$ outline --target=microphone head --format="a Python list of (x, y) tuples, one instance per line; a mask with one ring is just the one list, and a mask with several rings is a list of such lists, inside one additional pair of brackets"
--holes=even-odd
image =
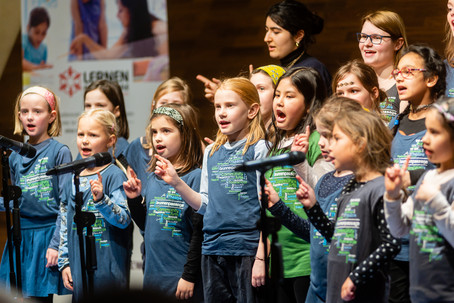
[(92, 156), (95, 158), (95, 165), (93, 166), (102, 166), (108, 164), (110, 164), (112, 161), (112, 157), (110, 153), (108, 152), (104, 152), (100, 153), (97, 153)]
[(289, 164), (291, 165), (295, 165), (305, 161), (306, 158), (304, 153), (299, 151), (292, 151), (288, 153), (289, 155)]
[(19, 152), (20, 155), (30, 158), (33, 158), (36, 154), (36, 149), (32, 146), (28, 144), (23, 144)]

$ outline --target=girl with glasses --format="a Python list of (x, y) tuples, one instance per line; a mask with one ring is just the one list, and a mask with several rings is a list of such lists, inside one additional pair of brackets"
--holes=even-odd
[(372, 67), (377, 75), (380, 89), (384, 90), (388, 94), (388, 99), (380, 104), (384, 116), (389, 121), (400, 112), (400, 101), (394, 80), (391, 73), (402, 54), (403, 48), (407, 46), (407, 42), (404, 24), (402, 18), (396, 13), (389, 11), (377, 11), (362, 17), (362, 28), (360, 33), (357, 33), (357, 38), (359, 43), (359, 47), (364, 63)]
[[(400, 99), (409, 101), (408, 105), (403, 112), (393, 119), (390, 125), (393, 125), (392, 131), (394, 135), (391, 152), (393, 162), (401, 166), (408, 165), (408, 171), (402, 184), (402, 188), (411, 192), (419, 178), (425, 170), (434, 168), (433, 164), (429, 162), (423, 148), (422, 138), (426, 133), (425, 121), (428, 110), (437, 99), (444, 93), (446, 85), (445, 81), (446, 75), (445, 66), (440, 56), (430, 47), (419, 45), (411, 45), (404, 53), (392, 75), (395, 79)], [(390, 302), (410, 302), (408, 290), (409, 282), (409, 273), (408, 237), (402, 239), (402, 250), (392, 263), (391, 268), (391, 291)]]
[(385, 204), (385, 213), (391, 233), (395, 236), (400, 236), (410, 233), (410, 250), (411, 260), (410, 295), (413, 303), (426, 302), (451, 302), (454, 295), (454, 280), (452, 276), (454, 272), (454, 254), (453, 209), (452, 209), (454, 177), (454, 147), (454, 104), (453, 99), (443, 99), (434, 104), (431, 109), (427, 111), (426, 123), (427, 131), (422, 140), (423, 145), (426, 155), (432, 163), (437, 164), (437, 168), (428, 171), (417, 184), (414, 194), (403, 203), (402, 181), (405, 170), (397, 166), (387, 169), (385, 177), (386, 192), (384, 196)]

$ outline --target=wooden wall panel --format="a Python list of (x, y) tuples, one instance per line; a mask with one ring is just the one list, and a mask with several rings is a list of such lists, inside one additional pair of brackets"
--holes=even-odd
[[(201, 130), (203, 135), (214, 136), (216, 129), (213, 117), (212, 106), (203, 98), (203, 85), (194, 78), (199, 73), (207, 76), (222, 77), (236, 76), (241, 71), (247, 71), (248, 65), (260, 66), (277, 62), (269, 58), (265, 43), (263, 41), (264, 33), (265, 15), (269, 7), (277, 1), (249, 0), (184, 0), (168, 0), (170, 45), (171, 74), (186, 79), (194, 91), (195, 103), (202, 113)], [(414, 0), (383, 1), (375, 0), (364, 1), (354, 0), (309, 0), (304, 2), (312, 11), (316, 12), (325, 19), (325, 27), (322, 33), (316, 36), (316, 43), (309, 49), (309, 53), (320, 59), (333, 74), (340, 65), (347, 61), (360, 56), (355, 34), (361, 29), (361, 15), (380, 9), (394, 10), (401, 15), (406, 25), (409, 43), (424, 42), (432, 46), (442, 53), (443, 49), (444, 26), (446, 18), (446, 1)]]

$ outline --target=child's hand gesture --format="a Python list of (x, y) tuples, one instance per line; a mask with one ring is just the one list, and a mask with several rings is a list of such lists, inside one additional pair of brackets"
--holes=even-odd
[(94, 201), (96, 202), (100, 201), (103, 197), (103, 192), (102, 177), (100, 173), (98, 172), (97, 171), (98, 179), (99, 180), (90, 180), (91, 191), (93, 196)]
[(297, 198), (304, 207), (308, 209), (311, 209), (315, 204), (316, 203), (315, 194), (312, 188), (306, 183), (305, 183), (301, 177), (297, 175), (296, 177), (298, 181), (300, 184), (298, 189), (296, 193)]
[(425, 201), (426, 202), (432, 199), (440, 190), (440, 188), (439, 184), (435, 184), (428, 182), (422, 181), (422, 182), (415, 196), (417, 200)]
[(170, 161), (163, 157), (159, 155), (155, 154), (155, 156), (158, 160), (156, 163), (155, 174), (160, 177), (167, 183), (172, 186), (175, 187), (176, 184), (179, 178), (174, 167)]
[(386, 169), (385, 176), (385, 185), (387, 197), (390, 199), (395, 200), (399, 199), (400, 195), (400, 191), (403, 186), (406, 173), (410, 159), (409, 155), (401, 169), (397, 163), (393, 166)]
[(265, 193), (268, 197), (268, 208), (272, 207), (272, 206), (280, 200), (280, 198), (278, 194), (275, 190), (271, 183), (268, 179), (265, 179)]
[(141, 180), (137, 178), (137, 176), (133, 169), (129, 166), (127, 170), (128, 174), (128, 180), (124, 182), (123, 183), (123, 187), (126, 195), (129, 199), (133, 199), (137, 197), (141, 194)]
[(355, 297), (356, 286), (350, 278), (351, 277), (347, 277), (347, 278), (342, 286), (341, 293), (341, 298), (345, 301), (350, 301), (354, 299)]
[(295, 135), (293, 143), (291, 147), (291, 151), (300, 151), (304, 153), (307, 153), (309, 147), (310, 127), (306, 125), (306, 129), (304, 133)]
[(213, 78), (211, 80), (201, 75), (196, 75), (196, 79), (200, 81), (204, 84), (205, 90), (204, 89), (205, 94), (205, 98), (209, 100), (209, 101), (213, 103), (214, 101), (214, 96), (221, 82), (219, 79)]

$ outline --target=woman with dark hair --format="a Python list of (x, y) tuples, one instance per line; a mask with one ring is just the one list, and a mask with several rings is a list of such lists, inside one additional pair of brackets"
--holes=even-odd
[(83, 45), (91, 52), (83, 59), (103, 59), (126, 58), (132, 58), (154, 56), (158, 55), (157, 47), (152, 30), (152, 24), (158, 19), (149, 13), (147, 0), (116, 0), (118, 7), (117, 16), (124, 29), (117, 41), (112, 47), (108, 49), (96, 42), (85, 34), (81, 34), (75, 37), (72, 42), (70, 48), (70, 52), (73, 53)]
[(266, 16), (266, 33), (264, 39), (268, 46), (269, 54), (271, 58), (280, 60), (280, 65), (285, 68), (298, 67), (311, 67), (318, 71), (324, 80), (328, 93), (330, 93), (331, 81), (331, 77), (327, 69), (324, 64), (314, 57), (310, 56), (307, 52), (308, 47), (315, 42), (315, 35), (319, 34), (323, 30), (324, 24), (324, 20), (319, 16), (309, 10), (303, 3), (293, 0), (286, 0), (273, 5), (269, 10)]
[[(266, 33), (264, 39), (268, 46), (269, 54), (271, 58), (280, 60), (280, 66), (286, 69), (294, 67), (311, 67), (319, 72), (324, 82), (328, 95), (331, 95), (331, 83), (332, 77), (324, 64), (314, 57), (310, 56), (307, 52), (308, 47), (315, 42), (315, 35), (319, 34), (323, 30), (324, 24), (324, 20), (319, 16), (311, 12), (303, 3), (293, 0), (285, 0), (271, 6), (266, 15)], [(220, 81), (215, 78), (210, 79), (198, 74), (197, 79), (205, 84), (205, 96), (208, 100), (213, 101), (214, 95), (218, 87)]]

